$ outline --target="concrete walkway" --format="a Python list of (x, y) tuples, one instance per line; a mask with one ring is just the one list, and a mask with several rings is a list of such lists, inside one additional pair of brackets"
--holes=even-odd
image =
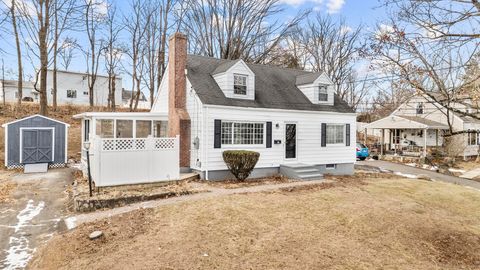
[(462, 185), (463, 186), (474, 188), (480, 190), (480, 182), (475, 181), (453, 176), (447, 175), (424, 169), (386, 161), (374, 160), (367, 161), (358, 161), (356, 164), (356, 168), (362, 168), (362, 166), (368, 167), (372, 167), (384, 170), (393, 171), (391, 172), (410, 175), (426, 175), (433, 180)]
[(136, 210), (142, 208), (153, 208), (161, 206), (175, 204), (177, 203), (195, 201), (214, 197), (225, 196), (235, 194), (253, 193), (256, 192), (272, 191), (285, 188), (300, 186), (312, 185), (327, 182), (327, 180), (313, 180), (309, 181), (302, 181), (286, 183), (254, 186), (231, 189), (219, 188), (210, 186), (207, 184), (196, 183), (195, 189), (202, 190), (207, 190), (208, 192), (194, 194), (158, 200), (146, 201), (128, 205), (122, 207), (89, 213), (82, 214), (64, 219), (68, 229), (71, 229), (83, 223), (90, 222)]

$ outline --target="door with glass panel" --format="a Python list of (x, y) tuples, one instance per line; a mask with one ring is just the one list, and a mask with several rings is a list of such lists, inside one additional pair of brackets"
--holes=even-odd
[(285, 125), (285, 159), (296, 159), (297, 157), (297, 131), (296, 127), (297, 125), (293, 123), (288, 123), (286, 124)]

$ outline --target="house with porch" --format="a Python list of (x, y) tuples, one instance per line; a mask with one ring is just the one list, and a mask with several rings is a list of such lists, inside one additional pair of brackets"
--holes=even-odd
[[(97, 156), (92, 159), (96, 161), (107, 152), (116, 152), (110, 158), (128, 158), (133, 162), (108, 161), (112, 164), (120, 164), (116, 170), (137, 171), (134, 165), (141, 160), (147, 163), (144, 167), (166, 167), (162, 164), (175, 164), (167, 167), (177, 169), (181, 172), (197, 172), (201, 178), (209, 180), (233, 178), (223, 160), (222, 153), (226, 150), (252, 150), (260, 153), (260, 158), (250, 177), (263, 177), (280, 173), (290, 177), (305, 179), (319, 179), (324, 174), (354, 174), (356, 135), (356, 114), (349, 105), (335, 94), (332, 81), (322, 72), (313, 72), (256, 64), (249, 64), (241, 60), (226, 60), (187, 54), (187, 37), (177, 32), (169, 39), (169, 63), (150, 113), (134, 114), (123, 116), (119, 113), (106, 114), (88, 113), (76, 116), (83, 121), (84, 140), (89, 141), (89, 152)], [(167, 153), (171, 154), (158, 154), (155, 161), (149, 158), (133, 160), (129, 158), (139, 152)], [(138, 136), (140, 116), (151, 123), (149, 132), (142, 132), (143, 137)], [(160, 170), (153, 176), (165, 181), (167, 175)], [(117, 179), (124, 178), (121, 173), (115, 172)], [(158, 127), (159, 121), (169, 122)], [(91, 165), (96, 166), (103, 166), (102, 162)], [(125, 120), (129, 120), (127, 133)], [(130, 174), (130, 180), (136, 176)], [(151, 174), (146, 179), (153, 179)]]
[[(478, 156), (480, 148), (480, 120), (465, 116), (457, 112), (449, 110), (426, 94), (418, 93), (397, 108), (393, 113), (386, 117), (364, 126), (364, 133), (371, 134), (376, 131), (381, 131), (380, 140), (381, 150), (381, 154), (391, 154), (411, 156), (426, 156), (430, 150), (436, 149), (445, 154), (464, 157)], [(470, 97), (466, 96), (458, 99), (459, 100), (451, 105), (456, 110), (460, 110), (475, 114), (479, 112), (479, 108)], [(445, 137), (449, 132), (451, 126), (452, 130), (461, 134)], [(438, 100), (442, 100), (441, 95), (437, 93), (428, 93)]]

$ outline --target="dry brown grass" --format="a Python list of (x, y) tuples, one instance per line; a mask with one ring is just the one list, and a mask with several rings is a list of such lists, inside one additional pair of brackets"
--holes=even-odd
[[(90, 224), (85, 224), (74, 230), (56, 237), (36, 255), (32, 265), (33, 269), (370, 269), (480, 269), (480, 192), (449, 184), (394, 178), (367, 178), (356, 184), (352, 178), (341, 178), (342, 184), (328, 188), (320, 186), (311, 189), (289, 190), (266, 193), (254, 193), (214, 198), (166, 206), (155, 209), (141, 210)], [(105, 232), (105, 237), (97, 241), (88, 241), (88, 234), (97, 228)]]
[[(95, 107), (66, 105), (64, 106), (58, 106), (56, 111), (49, 110), (49, 117), (65, 122), (71, 125), (69, 130), (68, 147), (68, 158), (71, 159), (79, 160), (80, 156), (81, 138), (81, 121), (72, 118), (72, 116), (83, 112), (96, 111), (108, 111), (106, 107)], [(27, 103), (23, 103), (20, 109), (12, 104), (0, 105), (0, 123), (4, 123), (8, 122), (38, 113), (39, 109), (38, 104)], [(4, 164), (4, 134), (3, 130), (0, 134), (0, 160), (1, 164)], [(118, 108), (117, 111), (128, 111), (128, 108)]]
[(260, 178), (253, 178), (245, 179), (244, 181), (240, 181), (236, 179), (228, 179), (220, 181), (215, 181), (195, 180), (195, 181), (212, 186), (213, 187), (218, 187), (228, 189), (232, 189), (244, 187), (256, 186), (269, 184), (286, 183), (296, 181), (280, 175), (273, 175), (275, 176)]

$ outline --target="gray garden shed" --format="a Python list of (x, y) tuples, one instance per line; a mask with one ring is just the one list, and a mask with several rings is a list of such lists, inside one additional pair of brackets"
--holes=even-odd
[(63, 122), (37, 114), (18, 120), (3, 124), (5, 135), (5, 167), (10, 169), (17, 168), (22, 168), (27, 164), (34, 164), (47, 163), (49, 167), (62, 167), (66, 165), (67, 159), (68, 129), (69, 125)]

